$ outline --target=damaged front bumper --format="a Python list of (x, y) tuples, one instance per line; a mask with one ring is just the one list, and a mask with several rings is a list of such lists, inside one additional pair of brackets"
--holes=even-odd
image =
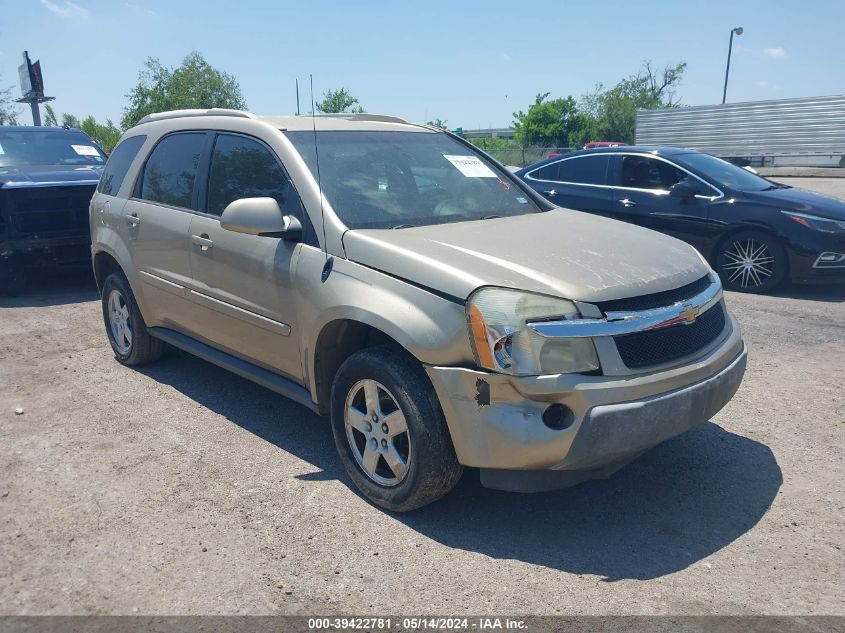
[[(606, 477), (657, 444), (707, 421), (733, 397), (741, 382), (746, 366), (746, 349), (735, 320), (731, 316), (727, 336), (703, 356), (679, 366), (651, 373), (622, 376), (564, 374), (547, 376), (519, 377), (451, 367), (426, 366), (445, 415), (460, 464), (481, 468), (482, 483), (489, 487), (507, 490), (532, 491), (566, 487), (591, 478)], [(543, 422), (543, 413), (553, 404), (563, 404), (573, 414), (564, 429), (551, 428)]]
[(90, 265), (90, 238), (82, 236), (46, 239), (34, 239), (0, 240), (0, 292), (17, 292), (23, 287), (26, 270), (61, 266), (64, 270), (71, 267), (81, 269)]

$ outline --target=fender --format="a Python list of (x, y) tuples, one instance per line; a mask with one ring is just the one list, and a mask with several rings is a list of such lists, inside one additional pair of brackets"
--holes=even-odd
[(137, 270), (133, 267), (130, 253), (126, 245), (113, 230), (101, 226), (92, 231), (95, 240), (92, 244), (92, 269), (95, 257), (99, 253), (105, 253), (111, 256), (118, 264), (126, 276), (137, 302), (142, 315), (149, 315), (150, 311), (147, 307), (142, 284), (138, 276)]
[(295, 277), (299, 305), (298, 320), (301, 325), (301, 351), (305, 378), (316, 401), (315, 368), (315, 352), (320, 335), (329, 324), (341, 320), (352, 320), (375, 328), (393, 339), (423, 364), (462, 365), (475, 363), (467, 331), (464, 306), (404, 281), (351, 261), (336, 257), (326, 282), (320, 281), (326, 254), (315, 248), (303, 248)]

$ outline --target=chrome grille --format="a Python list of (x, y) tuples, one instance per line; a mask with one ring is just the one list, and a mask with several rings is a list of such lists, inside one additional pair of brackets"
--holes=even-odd
[(724, 302), (720, 302), (699, 316), (691, 325), (681, 324), (614, 337), (622, 361), (628, 368), (638, 369), (670, 362), (692, 354), (704, 348), (719, 337), (726, 325)]

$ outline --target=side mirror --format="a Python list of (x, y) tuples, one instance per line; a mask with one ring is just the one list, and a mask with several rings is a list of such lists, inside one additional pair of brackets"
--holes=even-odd
[(293, 216), (284, 216), (276, 200), (269, 197), (255, 197), (238, 199), (230, 203), (224, 210), (220, 220), (221, 228), (235, 232), (261, 236), (278, 238), (288, 241), (299, 241), (302, 237), (302, 226), (298, 219)]
[(669, 190), (669, 194), (671, 197), (683, 199), (689, 199), (700, 193), (700, 187), (688, 180), (682, 180), (672, 186)]

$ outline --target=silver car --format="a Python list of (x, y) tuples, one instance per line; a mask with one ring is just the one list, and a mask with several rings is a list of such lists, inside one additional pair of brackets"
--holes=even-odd
[(745, 370), (746, 349), (736, 322), (726, 310), (718, 277), (694, 249), (675, 239), (624, 223), (553, 206), (481, 151), (454, 135), (387, 116), (357, 115), (262, 117), (230, 110), (190, 110), (150, 115), (126, 132), (109, 159), (90, 207), (93, 261), (109, 341), (119, 362), (132, 366), (157, 360), (171, 344), (274, 390), (331, 419), (336, 447), (350, 478), (370, 501), (388, 510), (408, 511), (438, 499), (457, 484), (464, 466), (479, 468), (483, 485), (504, 490), (531, 491), (553, 489), (609, 475), (660, 442), (707, 421), (734, 396)]

